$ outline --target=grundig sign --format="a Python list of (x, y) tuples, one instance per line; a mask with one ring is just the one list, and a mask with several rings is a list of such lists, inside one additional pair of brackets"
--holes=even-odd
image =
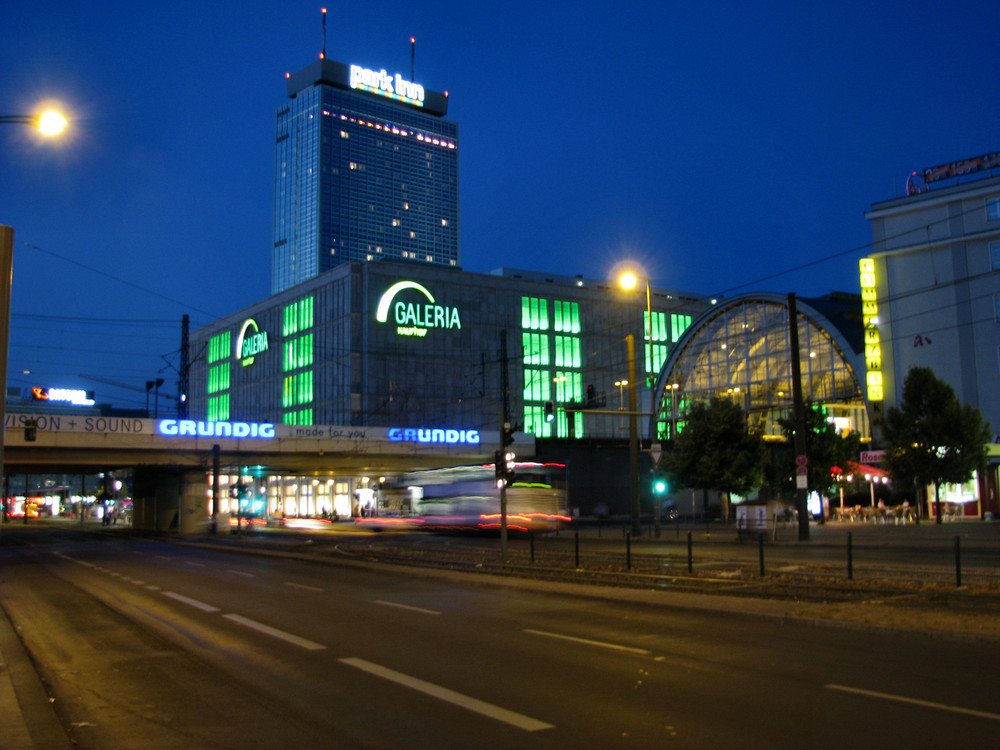
[[(388, 323), (390, 312), (396, 325), (396, 334), (402, 336), (425, 337), (429, 329), (462, 329), (458, 309), (437, 304), (432, 294), (420, 284), (412, 281), (401, 281), (391, 286), (380, 298), (375, 319), (380, 323)], [(426, 301), (410, 302), (395, 299), (403, 290), (414, 290), (420, 293)]]
[(268, 337), (266, 331), (260, 331), (256, 322), (252, 319), (247, 319), (243, 324), (236, 340), (235, 357), (241, 360), (242, 367), (253, 364), (255, 355), (268, 350)]

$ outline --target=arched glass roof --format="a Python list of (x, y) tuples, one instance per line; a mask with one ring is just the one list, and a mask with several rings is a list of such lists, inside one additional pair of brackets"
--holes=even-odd
[[(654, 438), (667, 439), (683, 424), (684, 414), (693, 402), (706, 402), (717, 396), (733, 399), (747, 412), (751, 426), (761, 429), (765, 437), (783, 435), (778, 419), (789, 417), (793, 412), (788, 297), (774, 294), (753, 294), (722, 301), (695, 320), (672, 351), (658, 379), (655, 391), (657, 408), (649, 428)], [(825, 406), (829, 415), (844, 421), (837, 424), (870, 437), (869, 415), (858, 374), (863, 374), (863, 359), (838, 328), (806, 302), (796, 300), (803, 400)]]

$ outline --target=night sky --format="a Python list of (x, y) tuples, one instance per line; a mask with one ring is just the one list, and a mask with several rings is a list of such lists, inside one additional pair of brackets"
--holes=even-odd
[[(655, 285), (708, 296), (768, 290), (814, 297), (834, 290), (857, 292), (857, 259), (870, 252), (870, 227), (863, 214), (873, 203), (902, 195), (907, 175), (922, 168), (1000, 150), (997, 62), (1000, 57), (1000, 3), (989, 2), (606, 2), (553, 0), (547, 3), (391, 2), (328, 4), (327, 58), (410, 76), (410, 36), (416, 37), (416, 82), (450, 96), (449, 118), (459, 123), (461, 251), (463, 268), (482, 273), (502, 266), (607, 279), (613, 264), (628, 257), (644, 263)], [(194, 329), (269, 296), (275, 111), (286, 99), (284, 77), (316, 59), (324, 45), (319, 1), (182, 1), (151, 3), (9, 2), (0, 15), (0, 114), (29, 114), (44, 100), (61, 100), (73, 121), (62, 143), (40, 143), (27, 126), (0, 125), (0, 222), (16, 229), (8, 385), (94, 389), (99, 402), (142, 409), (147, 380), (164, 377), (161, 400), (175, 391), (181, 316), (188, 313)]]

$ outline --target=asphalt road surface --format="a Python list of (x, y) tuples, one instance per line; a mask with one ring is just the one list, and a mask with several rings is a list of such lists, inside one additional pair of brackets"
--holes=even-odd
[(80, 748), (530, 748), (905, 748), (994, 746), (1000, 725), (994, 690), (1000, 655), (980, 642), (868, 633), (861, 630), (593, 599), (566, 593), (542, 594), (517, 585), (493, 586), (473, 577), (331, 561), (319, 563), (188, 548), (165, 542), (55, 528), (7, 527), (0, 538), (0, 603), (35, 663), (69, 738)]

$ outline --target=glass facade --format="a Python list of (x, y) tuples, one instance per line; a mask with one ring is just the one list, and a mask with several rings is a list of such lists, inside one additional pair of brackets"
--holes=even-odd
[(314, 297), (310, 296), (283, 307), (282, 316), (283, 351), (282, 362), (283, 381), (282, 394), (283, 423), (287, 424), (304, 425), (313, 425), (313, 412), (311, 405), (314, 401), (314, 373), (312, 367), (314, 360)]
[[(522, 341), (523, 349), (523, 430), (538, 437), (568, 437), (572, 431), (573, 437), (583, 437), (583, 415), (575, 411), (557, 408), (558, 404), (579, 403), (583, 401), (580, 309), (578, 302), (540, 298), (524, 296), (521, 300)], [(545, 421), (545, 404), (552, 401), (554, 422)]]
[(277, 293), (347, 261), (403, 260), (451, 266), (459, 266), (458, 165), (458, 124), (380, 97), (320, 82), (304, 89), (278, 110), (276, 128), (272, 292)]
[[(667, 361), (667, 372), (658, 394), (656, 414), (656, 435), (665, 439), (683, 427), (683, 418), (689, 404), (721, 397), (734, 400), (746, 411), (753, 426), (760, 428), (765, 436), (777, 436), (783, 433), (777, 420), (790, 416), (792, 407), (792, 387), (788, 306), (783, 298), (762, 299), (756, 296), (728, 301), (701, 318), (696, 327)], [(857, 357), (833, 326), (816, 314), (807, 314), (809, 306), (799, 303), (798, 328), (803, 399), (823, 406), (830, 415), (841, 419), (864, 436), (870, 435), (866, 404), (853, 364)]]

